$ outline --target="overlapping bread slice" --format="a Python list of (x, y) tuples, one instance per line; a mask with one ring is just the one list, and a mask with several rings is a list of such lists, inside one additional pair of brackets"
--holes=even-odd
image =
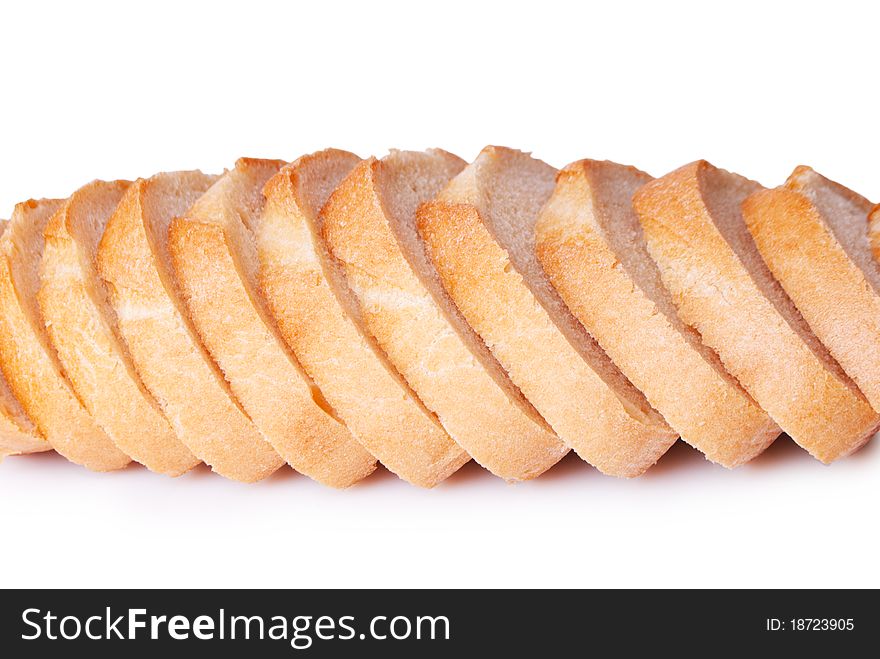
[(424, 152), (393, 152), (381, 161), (371, 158), (358, 165), (332, 194), (323, 210), (323, 235), (333, 255), (341, 263), (366, 325), (390, 359), (428, 408), (437, 414), (445, 429), (476, 461), (500, 477), (511, 480), (534, 478), (557, 462), (568, 451), (535, 409), (529, 404), (454, 305), (443, 287), (416, 229), (416, 211), (419, 205), (434, 198), (466, 165), (459, 158), (439, 150)]
[(268, 476), (283, 464), (282, 459), (263, 438), (237, 402), (219, 370), (202, 345), (186, 314), (174, 277), (168, 249), (168, 229), (173, 218), (184, 213), (217, 179), (198, 172), (161, 173), (131, 185), (110, 219), (98, 248), (97, 259), (98, 269), (107, 286), (120, 330), (143, 383), (158, 402), (178, 436), (194, 455), (211, 466), (214, 471), (230, 479), (251, 482)]
[(585, 160), (572, 163), (559, 173), (556, 187), (537, 222), (537, 252), (540, 262), (563, 299), (618, 366), (685, 441), (702, 451), (709, 460), (732, 468), (758, 455), (777, 437), (779, 429), (722, 366), (716, 354), (702, 343), (698, 334), (682, 322), (652, 260), (648, 256), (641, 228), (631, 203), (634, 192), (652, 178), (635, 168), (608, 162)]
[[(51, 446), (45, 438), (41, 436), (35, 425), (26, 414), (12, 392), (0, 369), (0, 460), (7, 456), (41, 452), (51, 450)], [(7, 220), (0, 220), (0, 239), (5, 231), (7, 224)]]
[(873, 205), (866, 199), (802, 165), (795, 169), (784, 185), (772, 190), (760, 190), (746, 199), (743, 205), (743, 216), (757, 247), (770, 270), (785, 290), (812, 330), (865, 395), (875, 410), (880, 411), (880, 268), (873, 259), (868, 234), (867, 217)]
[(745, 198), (761, 189), (759, 184), (699, 161), (681, 168), (640, 188), (633, 200), (645, 232), (649, 252), (658, 265), (664, 283), (671, 292), (682, 319), (699, 331), (705, 343), (717, 351), (725, 366), (773, 419), (799, 444), (824, 463), (832, 461), (857, 449), (874, 433), (880, 420), (860, 391), (815, 336), (761, 258), (743, 218), (740, 206)]
[(196, 465), (198, 460), (177, 437), (153, 398), (145, 389), (118, 334), (115, 315), (107, 299), (107, 292), (95, 268), (97, 248), (107, 222), (130, 185), (127, 181), (102, 182), (95, 181), (77, 190), (51, 218), (44, 232), (45, 242), (40, 273), (41, 283), (38, 299), (51, 342), (74, 390), (85, 407), (120, 450), (155, 472), (177, 476)]
[(0, 241), (0, 366), (13, 394), (39, 431), (56, 451), (71, 461), (96, 471), (105, 471), (124, 468), (131, 459), (117, 447), (89, 414), (74, 392), (51, 345), (37, 300), (40, 283), (39, 270), (44, 244), (43, 232), (53, 214), (64, 204), (63, 200), (31, 200), (18, 205)]
[(428, 487), (438, 484), (469, 460), (467, 454), (454, 443), (397, 372), (363, 326), (363, 319), (338, 264), (331, 258), (322, 239), (320, 210), (333, 190), (361, 160), (356, 155), (338, 150), (327, 150), (301, 158), (279, 172), (265, 186), (266, 205), (261, 215), (253, 218), (260, 262), (262, 290), (281, 333), (307, 372), (358, 440), (390, 470), (412, 484)]
[(351, 435), (343, 423), (338, 420), (316, 385), (304, 372), (283, 341), (259, 291), (257, 254), (252, 228), (263, 207), (263, 185), (285, 164), (281, 161), (242, 158), (206, 191), (185, 214), (172, 222), (169, 238), (170, 255), (188, 310), (201, 339), (229, 381), (231, 389), (262, 434), (292, 467), (318, 481), (334, 487), (347, 487), (374, 471), (376, 461)]
[(654, 464), (678, 437), (642, 394), (626, 379), (565, 306), (547, 278), (535, 255), (535, 224), (540, 210), (553, 191), (557, 170), (523, 152), (488, 146), (434, 201), (421, 205), (417, 214), (418, 227), (445, 288), (470, 325), (476, 330), (513, 380), (561, 438), (584, 459), (608, 475), (635, 477)]
[(45, 438), (40, 435), (36, 427), (26, 414), (10, 389), (4, 377), (0, 371), (0, 461), (7, 456), (42, 452), (51, 450), (51, 446)]

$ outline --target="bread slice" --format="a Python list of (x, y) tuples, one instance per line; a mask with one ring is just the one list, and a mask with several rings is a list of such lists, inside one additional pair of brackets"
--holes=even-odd
[(262, 289), (282, 335), (332, 407), (364, 447), (400, 478), (420, 486), (433, 488), (470, 459), (447, 435), (435, 417), (425, 408), (366, 331), (356, 303), (337, 264), (331, 259), (321, 238), (321, 219), (318, 212), (334, 189), (361, 160), (351, 153), (331, 149), (300, 158), (268, 181), (264, 189), (266, 205), (253, 227), (258, 246)]
[[(12, 392), (0, 369), (0, 461), (7, 456), (41, 452), (51, 450), (51, 446), (45, 438), (40, 435), (35, 425), (25, 413), (21, 405)], [(7, 224), (7, 220), (0, 220), (0, 239), (5, 231)]]
[(107, 292), (95, 268), (97, 248), (107, 222), (130, 184), (126, 181), (103, 182), (97, 181), (85, 186), (73, 194), (51, 218), (44, 232), (45, 242), (40, 272), (41, 284), (38, 299), (52, 345), (76, 393), (88, 411), (119, 449), (153, 471), (171, 476), (180, 475), (198, 464), (198, 460), (177, 437), (155, 401), (143, 386), (117, 332), (115, 315), (107, 300)]
[(812, 330), (865, 395), (875, 410), (880, 411), (880, 266), (873, 260), (868, 234), (867, 218), (872, 206), (866, 199), (802, 165), (795, 169), (784, 185), (775, 189), (758, 191), (744, 201), (743, 216), (757, 247), (770, 270), (785, 290)]
[(417, 212), (418, 227), (445, 288), (469, 324), (478, 333), (520, 389), (562, 439), (584, 459), (608, 475), (636, 477), (652, 466), (678, 437), (640, 392), (627, 380), (564, 305), (547, 278), (535, 255), (535, 224), (540, 210), (553, 191), (557, 170), (523, 152), (489, 146), (433, 201), (422, 205)]
[(0, 461), (7, 456), (42, 452), (51, 450), (51, 446), (45, 438), (40, 435), (36, 427), (26, 414), (13, 394), (1, 371), (0, 373)]
[(513, 481), (535, 477), (556, 463), (568, 451), (536, 410), (528, 403), (454, 305), (443, 287), (415, 227), (417, 206), (434, 198), (466, 165), (459, 158), (437, 149), (423, 153), (395, 151), (381, 161), (373, 158), (360, 163), (332, 194), (323, 211), (323, 235), (333, 256), (340, 262), (359, 304), (367, 328), (426, 406), (436, 414), (447, 431), (476, 461), (500, 477)]
[(217, 179), (198, 172), (160, 173), (147, 180), (141, 179), (130, 186), (108, 223), (98, 247), (97, 262), (99, 273), (106, 282), (121, 334), (144, 384), (160, 405), (177, 434), (192, 453), (221, 475), (234, 480), (250, 482), (267, 477), (282, 465), (283, 461), (259, 433), (233, 396), (226, 381), (198, 339), (180, 299), (168, 252), (168, 229), (173, 218), (184, 213)]
[(352, 436), (335, 414), (314, 382), (305, 374), (279, 334), (259, 290), (257, 256), (252, 227), (263, 206), (262, 186), (285, 164), (281, 161), (242, 158), (183, 215), (171, 223), (169, 246), (175, 272), (191, 317), (201, 339), (225, 375), (234, 394), (266, 439), (291, 466), (309, 477), (333, 487), (347, 487), (373, 472), (376, 461)]
[(644, 186), (635, 194), (634, 203), (644, 229), (649, 252), (658, 264), (664, 284), (671, 292), (682, 319), (699, 331), (705, 343), (717, 351), (725, 366), (788, 435), (820, 460), (827, 463), (854, 451), (876, 431), (880, 418), (816, 337), (764, 263), (747, 228), (741, 212), (742, 200), (761, 189), (760, 185), (699, 160)]
[(612, 359), (685, 441), (703, 452), (708, 459), (731, 469), (760, 454), (780, 433), (778, 426), (760, 409), (721, 364), (716, 354), (702, 344), (699, 335), (681, 321), (653, 261), (648, 257), (642, 231), (632, 205), (633, 194), (652, 178), (643, 172), (617, 163), (583, 160), (570, 164), (559, 173), (554, 193), (542, 211), (537, 224), (537, 255), (550, 279), (566, 303)]
[(64, 204), (63, 200), (31, 200), (17, 205), (7, 228), (0, 239), (0, 366), (14, 396), (21, 404), (25, 412), (54, 449), (68, 459), (96, 471), (105, 471), (124, 468), (131, 459), (116, 447), (85, 409), (75, 394), (51, 345), (37, 301), (40, 282), (39, 270), (44, 244), (43, 232), (52, 215)]

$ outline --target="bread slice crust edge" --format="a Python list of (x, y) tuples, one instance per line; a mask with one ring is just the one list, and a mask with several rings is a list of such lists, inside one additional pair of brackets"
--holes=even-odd
[(231, 388), (256, 425), (281, 456), (296, 470), (330, 487), (348, 487), (373, 472), (376, 460), (354, 440), (280, 338), (261, 297), (257, 276), (256, 249), (250, 227), (261, 210), (262, 187), (285, 163), (244, 158), (211, 187), (187, 213), (171, 222), (170, 253), (188, 310), (201, 339), (226, 376)]
[[(322, 213), (324, 217), (323, 236), (336, 260), (342, 264), (348, 282), (357, 297), (366, 326), (410, 385), (456, 441), (477, 462), (506, 481), (532, 479), (555, 464), (568, 450), (513, 384), (479, 339), (460, 316), (439, 283), (414, 227), (417, 204), (432, 199), (466, 164), (446, 152), (395, 152), (381, 161), (371, 158), (358, 165), (332, 195)], [(394, 195), (413, 194), (404, 213), (391, 208), (403, 200)]]
[(852, 452), (877, 430), (878, 418), (860, 392), (818, 341), (761, 259), (741, 216), (740, 205), (748, 195), (761, 189), (759, 185), (699, 160), (645, 186), (636, 194), (635, 201), (652, 257), (658, 263), (664, 283), (671, 291), (682, 319), (699, 331), (705, 343), (717, 351), (723, 363), (785, 432), (816, 458), (827, 463)]
[(115, 327), (115, 318), (107, 300), (103, 284), (94, 268), (95, 253), (106, 222), (128, 187), (128, 181), (103, 182), (97, 180), (76, 191), (53, 216), (44, 230), (45, 244), (40, 270), (41, 283), (38, 299), (52, 344), (74, 389), (89, 412), (120, 450), (155, 472), (177, 477), (200, 462), (176, 436), (167, 420), (140, 380)]
[(243, 482), (253, 482), (268, 477), (284, 462), (258, 432), (233, 395), (218, 368), (199, 341), (180, 299), (167, 250), (167, 231), (172, 217), (183, 213), (216, 179), (197, 172), (175, 172), (137, 180), (128, 190), (110, 220), (99, 245), (97, 258), (98, 270), (108, 288), (122, 335), (144, 384), (157, 400), (178, 435), (191, 451), (221, 476)]
[[(437, 200), (423, 204), (418, 211), (418, 227), (444, 285), (471, 326), (477, 331), (526, 396), (562, 438), (585, 460), (608, 475), (635, 477), (651, 467), (678, 437), (632, 385), (622, 391), (595, 369), (615, 369), (608, 359), (598, 364), (572, 343), (541, 302), (537, 299), (486, 217), (488, 202), (485, 187), (492, 185), (492, 174), (482, 174), (480, 166), (514, 167), (526, 154), (498, 147), (487, 147), (470, 166), (455, 178)], [(581, 327), (584, 341), (593, 341)], [(592, 352), (602, 352), (597, 345)]]
[(95, 471), (112, 471), (128, 466), (131, 459), (117, 448), (86, 410), (72, 388), (50, 343), (36, 298), (39, 287), (39, 265), (44, 243), (42, 233), (51, 216), (62, 206), (64, 200), (31, 200), (18, 205), (0, 241), (0, 367), (15, 397), (55, 450), (69, 460)]
[(266, 205), (255, 231), (259, 254), (261, 287), (282, 336), (338, 414), (365, 448), (378, 458), (384, 466), (407, 482), (423, 487), (435, 487), (470, 459), (450, 438), (401, 377), (364, 327), (359, 311), (338, 264), (331, 257), (321, 237), (320, 209), (337, 186), (361, 160), (352, 153), (332, 149), (301, 157), (268, 181), (264, 190)]
[[(801, 165), (792, 174), (784, 185), (774, 189), (757, 192), (743, 202), (743, 214), (748, 228), (764, 260), (813, 331), (866, 396), (875, 410), (880, 411), (880, 291), (877, 286), (880, 276), (880, 267), (872, 258), (866, 219), (871, 208), (869, 201)], [(839, 211), (850, 217), (835, 217), (822, 209), (811, 197), (828, 195), (846, 206)], [(834, 223), (848, 221), (856, 223), (852, 228), (857, 235), (850, 236), (848, 246), (834, 230)]]
[[(572, 311), (625, 374), (686, 442), (703, 452), (708, 459), (731, 469), (759, 455), (780, 433), (778, 426), (759, 408), (723, 368), (719, 360), (679, 318), (654, 262), (648, 256), (641, 228), (632, 205), (632, 194), (652, 178), (636, 169), (613, 163), (584, 160), (567, 165), (559, 174), (557, 186), (538, 223), (538, 255), (551, 280)], [(623, 253), (611, 232), (622, 231), (630, 245), (630, 253)]]

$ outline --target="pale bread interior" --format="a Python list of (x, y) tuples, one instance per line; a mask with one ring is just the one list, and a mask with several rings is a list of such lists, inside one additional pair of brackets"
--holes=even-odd
[[(143, 191), (142, 200), (146, 232), (153, 251), (159, 261), (157, 269), (168, 291), (177, 291), (171, 275), (173, 271), (168, 242), (170, 224), (174, 218), (182, 216), (208, 189), (220, 177), (207, 175), (197, 171), (159, 173), (149, 179)], [(171, 295), (172, 299), (177, 301), (176, 295)]]
[(254, 233), (263, 205), (262, 189), (267, 180), (279, 170), (280, 161), (265, 161), (243, 158), (236, 163), (235, 169), (229, 171), (200, 197), (188, 211), (185, 217), (201, 223), (212, 223), (222, 228), (228, 241), (231, 256), (248, 297), (263, 323), (274, 339), (277, 347), (285, 354), (308, 388), (313, 402), (330, 417), (341, 423), (339, 417), (282, 338), (266, 301), (259, 290), (259, 257)]
[[(182, 219), (205, 224), (212, 224), (222, 228), (228, 241), (232, 257), (249, 298), (265, 324), (277, 338), (274, 322), (258, 289), (259, 261), (253, 230), (254, 220), (262, 211), (262, 185), (279, 169), (270, 162), (264, 163), (248, 159), (240, 159), (233, 170), (228, 171), (189, 208)], [(278, 338), (279, 346), (284, 343)]]
[(300, 210), (320, 223), (317, 217), (331, 195), (338, 185), (361, 161), (356, 155), (341, 151), (334, 151), (321, 158), (315, 157), (304, 160), (297, 170), (298, 176), (297, 192), (300, 203)]
[(532, 420), (549, 429), (543, 418), (513, 383), (482, 340), (468, 324), (446, 291), (419, 234), (416, 223), (416, 210), (421, 203), (435, 198), (464, 166), (461, 160), (439, 149), (426, 152), (393, 151), (382, 162), (377, 183), (386, 215), (399, 246), (410, 267), (440, 310), (451, 327), (484, 369), (496, 383)]
[(738, 381), (727, 372), (716, 352), (704, 344), (698, 332), (681, 320), (669, 292), (663, 284), (659, 269), (649, 254), (642, 226), (632, 202), (634, 196), (640, 187), (653, 180), (651, 176), (635, 168), (608, 162), (591, 163), (592, 179), (591, 191), (593, 200), (592, 212), (594, 220), (608, 242), (619, 264), (675, 331), (728, 383), (745, 393)]
[[(38, 433), (36, 427), (26, 414), (20, 403), (12, 392), (6, 379), (1, 370), (0, 373), (0, 403), (6, 416), (22, 429), (25, 433), (34, 434)], [(8, 225), (8, 221), (0, 219), (0, 239), (1, 239)]]
[[(96, 275), (93, 260), (107, 223), (123, 192), (120, 188), (127, 182), (103, 182), (97, 181), (76, 192), (69, 202), (66, 225), (70, 236), (80, 248), (80, 253), (84, 274), (90, 271)], [(108, 304), (106, 309), (113, 313)]]
[[(755, 285), (764, 297), (769, 300), (777, 312), (829, 371), (854, 391), (858, 389), (812, 331), (782, 287), (772, 274), (759, 252), (743, 218), (741, 209), (742, 203), (749, 195), (761, 189), (760, 184), (733, 173), (707, 165), (699, 169), (698, 177), (703, 200), (716, 227), (744, 267)], [(764, 349), (761, 345), (755, 349)]]
[(807, 167), (798, 167), (786, 181), (786, 186), (806, 196), (818, 210), (823, 220), (848, 256), (861, 271), (874, 290), (875, 294), (880, 295), (880, 267), (873, 257), (868, 234), (868, 216), (874, 206), (871, 202), (854, 192), (828, 179)]
[(255, 218), (263, 211), (262, 185), (279, 170), (280, 161), (261, 161), (242, 157), (236, 164), (235, 168), (227, 172), (193, 204), (184, 217), (201, 223), (214, 224), (222, 228), (234, 245), (232, 252), (255, 306), (263, 312), (263, 319), (270, 324), (269, 316), (260, 297), (252, 293), (259, 274), (259, 260), (253, 233)]
[(37, 429), (31, 420), (26, 414), (18, 400), (12, 392), (7, 381), (1, 371), (0, 373), (0, 405), (3, 409), (3, 414), (16, 424), (24, 432), (36, 435)]
[(208, 354), (201, 342), (180, 296), (174, 274), (168, 242), (170, 225), (174, 218), (183, 215), (219, 177), (207, 175), (196, 171), (157, 174), (149, 179), (142, 196), (143, 212), (146, 233), (154, 255), (157, 259), (156, 269), (168, 297), (177, 312), (190, 339), (201, 355), (203, 360), (215, 374), (218, 382), (224, 389), (230, 400), (243, 415), (248, 416), (233, 393), (221, 370)]
[[(343, 266), (329, 251), (329, 247), (323, 239), (323, 224), (324, 218), (320, 211), (335, 188), (328, 185), (315, 185), (306, 178), (299, 187), (301, 198), (301, 207), (311, 239), (311, 243), (325, 279), (335, 295), (337, 301), (351, 319), (361, 335), (370, 345), (376, 355), (381, 357), (386, 366), (402, 384), (403, 380), (387, 359), (376, 341), (366, 330), (358, 299), (348, 285)], [(343, 173), (339, 170), (346, 169), (346, 176), (351, 169), (347, 163), (338, 163), (337, 175)], [(311, 168), (300, 168), (300, 175), (309, 172)], [(320, 178), (322, 182), (332, 177)]]
[(323, 216), (320, 212), (339, 182), (347, 176), (360, 160), (337, 157), (331, 159), (311, 160), (298, 169), (299, 179), (297, 189), (300, 210), (310, 237), (310, 243), (324, 279), (334, 295), (337, 302), (351, 321), (357, 332), (389, 375), (409, 394), (412, 401), (435, 423), (440, 426), (439, 419), (433, 411), (427, 409), (399, 372), (393, 365), (374, 337), (366, 330), (358, 299), (347, 283), (343, 265), (330, 253), (329, 248), (323, 238)]
[[(45, 243), (43, 233), (52, 215), (62, 204), (64, 200), (41, 200), (40, 202), (28, 201), (17, 205), (14, 214), (0, 240), (4, 256), (8, 259), (13, 283), (19, 304), (28, 322), (30, 328), (53, 365), (59, 377), (65, 379), (44, 323), (37, 299), (40, 283), (39, 270)], [(48, 206), (40, 209), (38, 204)]]
[(488, 149), (476, 161), (476, 179), (481, 217), (494, 238), (508, 254), (512, 265), (523, 278), (524, 282), (569, 343), (609, 387), (627, 411), (637, 419), (653, 418), (659, 421), (660, 416), (651, 406), (644, 395), (628, 380), (570, 311), (552, 285), (536, 255), (536, 226), (541, 209), (554, 191), (557, 170), (528, 154), (508, 149)]
[(75, 244), (79, 263), (79, 271), (90, 299), (97, 308), (107, 327), (114, 337), (119, 356), (130, 379), (138, 386), (148, 404), (161, 414), (159, 405), (147, 391), (140, 378), (130, 357), (127, 345), (121, 337), (115, 310), (110, 302), (106, 287), (98, 274), (95, 266), (98, 247), (108, 221), (119, 202), (119, 183), (96, 182), (76, 193), (71, 198), (66, 218), (66, 227)]

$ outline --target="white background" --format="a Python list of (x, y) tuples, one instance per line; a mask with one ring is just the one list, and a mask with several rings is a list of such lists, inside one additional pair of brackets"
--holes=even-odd
[[(144, 3), (3, 3), (0, 12), (0, 215), (26, 197), (62, 197), (92, 178), (132, 178), (184, 167), (218, 171), (241, 155), (292, 158), (330, 145), (379, 156), (388, 148), (441, 146), (469, 159), (486, 143), (520, 147), (558, 166), (582, 157), (607, 158), (638, 166), (656, 175), (700, 157), (774, 186), (798, 163), (807, 164), (880, 201), (879, 11), (867, 2), (512, 2), (156, 2)], [(571, 457), (536, 482), (509, 486), (472, 466), (431, 492), (417, 490), (382, 472), (346, 492), (328, 490), (288, 471), (250, 487), (227, 482), (201, 469), (174, 481), (136, 468), (113, 474), (95, 475), (50, 454), (8, 459), (0, 465), (0, 586), (53, 586), (880, 586), (877, 555), (880, 447), (876, 441), (854, 457), (825, 468), (784, 438), (759, 459), (733, 473), (710, 464), (680, 443), (647, 476), (631, 482), (609, 480)]]

